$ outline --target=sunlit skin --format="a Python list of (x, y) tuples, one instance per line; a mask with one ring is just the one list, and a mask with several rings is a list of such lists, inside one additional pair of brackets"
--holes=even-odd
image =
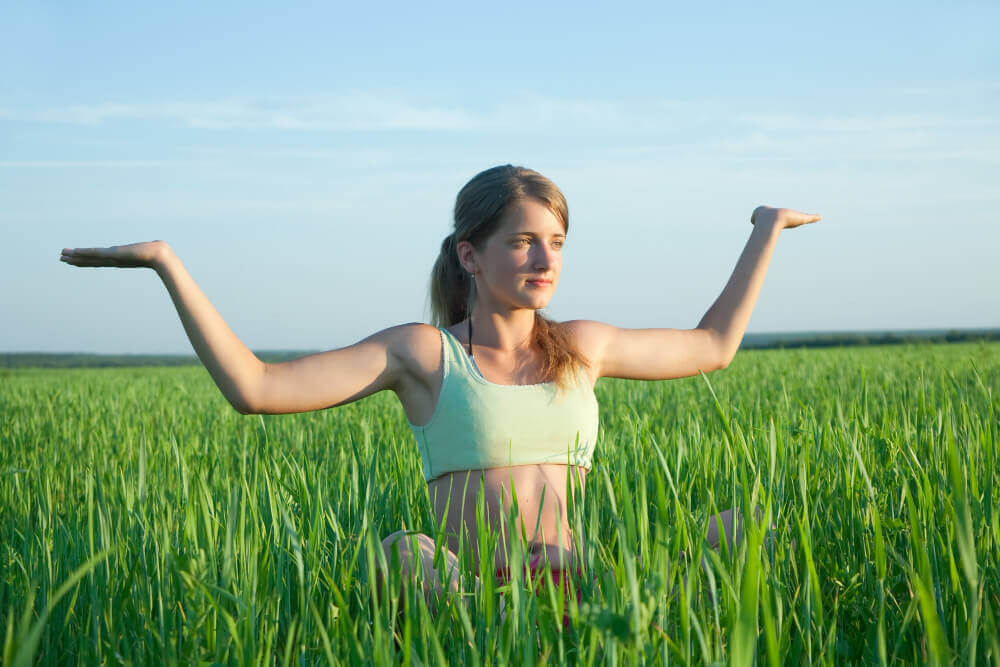
[[(498, 384), (534, 384), (546, 380), (537, 375), (541, 364), (540, 353), (528, 346), (537, 309), (546, 307), (555, 292), (560, 277), (565, 231), (557, 217), (540, 201), (526, 200), (514, 204), (480, 254), (469, 242), (458, 243), (457, 250), (461, 265), (474, 276), (478, 298), (471, 317), (473, 334), (472, 352), (485, 379)], [(511, 484), (516, 489), (521, 520), (534, 550), (547, 550), (550, 562), (559, 563), (561, 557), (571, 564), (573, 556), (566, 501), (567, 478), (573, 472), (577, 473), (577, 487), (581, 489), (585, 470), (571, 466), (550, 464), (518, 466), (481, 471), (448, 473), (430, 482), (430, 495), (440, 518), (451, 502), (446, 524), (452, 550), (457, 549), (459, 529), (474, 537), (476, 497), (479, 490), (479, 472), (483, 473), (484, 501), (490, 517), (508, 516), (511, 504)], [(468, 320), (448, 328), (468, 349)], [(495, 556), (495, 566), (506, 566), (506, 554), (501, 550)], [(528, 282), (535, 279), (549, 280), (549, 284), (533, 285)], [(560, 545), (569, 551), (565, 554), (558, 553)], [(597, 378), (592, 375), (590, 382), (592, 387)]]
[[(345, 404), (385, 389), (394, 390), (412, 424), (428, 422), (441, 387), (441, 336), (435, 327), (415, 322), (385, 329), (351, 346), (275, 364), (263, 363), (234, 335), (166, 242), (156, 241), (103, 248), (63, 248), (61, 262), (80, 267), (149, 267), (158, 272), (170, 295), (193, 348), (226, 398), (241, 413), (281, 414), (323, 409)], [(513, 204), (481, 252), (465, 241), (457, 245), (460, 264), (474, 276), (478, 298), (472, 311), (472, 352), (485, 379), (498, 384), (534, 384), (540, 382), (541, 354), (529, 346), (535, 310), (545, 307), (554, 295), (562, 267), (566, 230), (542, 202), (530, 199)], [(565, 322), (580, 352), (591, 362), (590, 385), (601, 376), (661, 381), (726, 368), (740, 345), (780, 231), (821, 220), (819, 215), (760, 205), (751, 216), (753, 230), (725, 288), (694, 329), (625, 329), (588, 319)], [(450, 550), (446, 557), (452, 589), (459, 587), (454, 552), (461, 529), (475, 536), (475, 503), (481, 471), (491, 528), (498, 531), (497, 511), (509, 509), (511, 483), (517, 492), (520, 516), (534, 551), (545, 551), (552, 563), (575, 560), (567, 516), (566, 482), (574, 473), (582, 486), (586, 470), (563, 465), (529, 465), (447, 474), (428, 483), (438, 520), (444, 519)], [(410, 556), (416, 556), (427, 580), (437, 582), (432, 535), (402, 535), (401, 531), (382, 541), (388, 555), (397, 550), (406, 573)], [(718, 514), (727, 542), (740, 539), (731, 510)], [(448, 327), (468, 351), (468, 320)], [(707, 527), (707, 540), (716, 546), (721, 540), (715, 519)], [(531, 285), (533, 278), (551, 279), (550, 285)], [(497, 553), (493, 563), (504, 566), (504, 553)], [(445, 517), (444, 506), (450, 497), (451, 509)]]
[[(478, 298), (472, 314), (473, 354), (485, 379), (500, 384), (533, 384), (544, 380), (536, 375), (541, 363), (538, 353), (527, 348), (536, 309), (544, 308), (552, 298), (559, 279), (566, 236), (560, 221), (541, 201), (526, 200), (513, 205), (481, 254), (468, 242), (459, 243), (457, 249), (461, 265), (475, 277)], [(500, 512), (509, 517), (512, 483), (517, 493), (519, 514), (532, 551), (545, 553), (550, 562), (572, 567), (577, 557), (567, 513), (567, 481), (574, 474), (578, 491), (583, 498), (586, 470), (573, 466), (548, 464), (450, 473), (429, 482), (431, 496), (439, 521), (449, 506), (445, 525), (451, 550), (457, 550), (459, 530), (475, 537), (476, 503), (481, 473), (485, 493), (484, 502), (493, 530), (499, 530), (496, 519)], [(818, 220), (820, 216), (760, 207), (751, 215), (751, 222), (764, 230), (789, 228)], [(407, 556), (413, 548), (420, 554), (425, 570), (433, 572), (434, 541), (430, 536), (410, 536), (411, 546), (396, 545)], [(725, 533), (730, 541), (739, 536), (739, 526), (735, 526), (731, 509), (719, 514)], [(468, 320), (447, 328), (468, 348)], [(709, 521), (706, 539), (712, 545), (719, 545), (718, 521)], [(497, 568), (506, 567), (506, 554), (501, 550), (494, 557)], [(551, 279), (551, 285), (538, 287), (527, 284), (533, 278)], [(384, 545), (389, 548), (403, 535), (402, 531), (386, 539)], [(592, 367), (589, 381), (592, 387), (600, 375)], [(430, 416), (430, 410), (418, 421), (412, 423), (424, 424)], [(477, 542), (468, 539), (478, 560)], [(452, 577), (452, 589), (459, 589), (457, 575)], [(457, 573), (457, 561), (452, 555), (451, 566)]]

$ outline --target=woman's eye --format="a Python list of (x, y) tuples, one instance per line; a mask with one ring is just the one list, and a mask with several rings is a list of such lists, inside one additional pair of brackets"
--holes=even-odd
[[(523, 244), (530, 244), (532, 242), (528, 239), (520, 239), (515, 242), (515, 247), (523, 247), (522, 243)], [(565, 242), (558, 241), (553, 243), (554, 247), (558, 248), (562, 248)]]

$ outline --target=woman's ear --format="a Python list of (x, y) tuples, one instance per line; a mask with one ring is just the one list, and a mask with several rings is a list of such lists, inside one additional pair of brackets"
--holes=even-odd
[(458, 256), (459, 262), (463, 269), (472, 274), (478, 273), (478, 267), (475, 250), (472, 244), (468, 241), (460, 241), (455, 248)]

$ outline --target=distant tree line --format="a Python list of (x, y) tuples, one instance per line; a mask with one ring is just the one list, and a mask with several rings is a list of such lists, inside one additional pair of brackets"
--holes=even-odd
[[(109, 368), (163, 366), (183, 366), (200, 365), (200, 361), (195, 355), (165, 355), (123, 354), (119, 355), (74, 353), (0, 353), (0, 368)], [(261, 351), (254, 354), (264, 362), (275, 362), (288, 360), (311, 354), (311, 351)]]
[(913, 334), (888, 332), (880, 333), (849, 332), (832, 334), (820, 334), (801, 338), (776, 339), (760, 343), (743, 343), (741, 349), (769, 349), (838, 347), (924, 343), (946, 343), (988, 341), (1000, 341), (1000, 330), (974, 331), (951, 330), (945, 333), (935, 334)]
[[(878, 333), (853, 333), (819, 334), (798, 338), (794, 337), (776, 338), (760, 342), (744, 341), (740, 349), (768, 349), (819, 348), (918, 343), (945, 343), (987, 341), (1000, 341), (1000, 329), (994, 330), (953, 330), (940, 334)], [(156, 366), (187, 366), (201, 364), (194, 355), (152, 355), (130, 354), (117, 355), (70, 353), (0, 353), (0, 368), (106, 368)], [(254, 354), (264, 362), (280, 362), (314, 353), (313, 351), (259, 351)]]

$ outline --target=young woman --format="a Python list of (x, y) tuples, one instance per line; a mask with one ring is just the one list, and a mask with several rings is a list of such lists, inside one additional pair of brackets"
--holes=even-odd
[[(598, 377), (666, 380), (726, 368), (740, 345), (780, 231), (820, 220), (820, 216), (759, 205), (750, 217), (753, 231), (724, 290), (694, 329), (625, 329), (588, 319), (555, 323), (538, 314), (552, 299), (560, 276), (563, 246), (569, 226), (566, 200), (553, 183), (535, 171), (505, 164), (479, 173), (459, 191), (454, 212), (454, 231), (445, 238), (432, 272), (431, 291), (434, 326), (415, 322), (384, 329), (353, 345), (281, 363), (262, 363), (232, 332), (164, 241), (103, 248), (63, 249), (61, 260), (75, 266), (149, 267), (157, 271), (167, 287), (193, 347), (226, 398), (241, 413), (281, 414), (317, 410), (347, 404), (383, 390), (392, 390), (400, 400), (416, 439), (438, 524), (444, 526), (448, 550), (435, 566), (435, 536), (398, 532), (382, 540), (387, 559), (397, 558), (405, 574), (416, 564), (428, 589), (439, 590), (441, 581), (458, 590), (457, 548), (463, 531), (478, 566), (480, 557), (490, 558), (500, 579), (508, 575), (507, 549), (482, 555), (477, 552), (477, 499), (483, 502), (483, 517), (493, 531), (500, 531), (516, 493), (516, 513), (529, 540), (529, 567), (536, 570), (547, 560), (553, 573), (573, 567), (577, 556), (567, 510), (568, 487), (583, 488), (598, 432), (597, 404), (593, 390)], [(720, 520), (730, 545), (740, 537), (732, 509), (709, 521), (707, 540), (718, 546)]]

